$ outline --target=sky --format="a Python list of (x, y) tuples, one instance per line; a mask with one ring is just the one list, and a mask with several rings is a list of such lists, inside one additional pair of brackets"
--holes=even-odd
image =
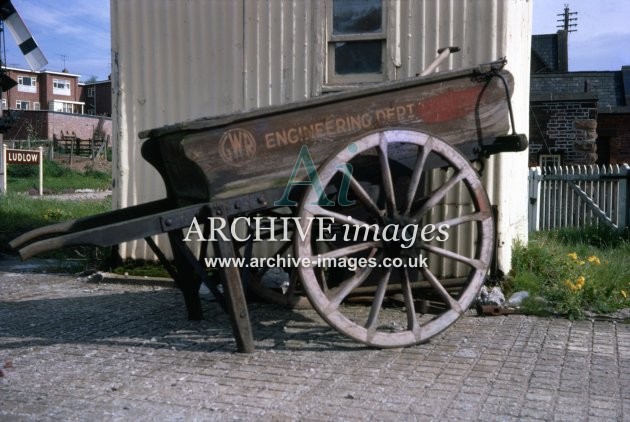
[[(48, 64), (44, 69), (51, 71), (61, 71), (65, 68), (71, 73), (81, 75), (79, 80), (83, 81), (95, 76), (97, 80), (105, 80), (111, 72), (111, 64), (110, 15), (109, 0), (11, 0), (13, 4), (46, 57)], [(7, 65), (11, 67), (30, 68), (17, 47), (9, 31), (5, 28), (6, 58)]]
[[(11, 0), (50, 63), (44, 69), (51, 71), (60, 71), (65, 68), (71, 73), (81, 75), (80, 81), (95, 77), (99, 80), (107, 79), (111, 65), (109, 0)], [(620, 70), (621, 66), (630, 64), (630, 0), (533, 0), (533, 34), (556, 33), (560, 13), (564, 11), (564, 5), (568, 3), (571, 11), (578, 11), (577, 32), (569, 33), (569, 70)], [(8, 66), (29, 68), (8, 31), (5, 37)]]
[(577, 32), (569, 33), (569, 71), (608, 70), (620, 70), (623, 65), (630, 65), (630, 0), (533, 0), (533, 34), (542, 34), (555, 33), (560, 22), (555, 21), (563, 17), (556, 15), (564, 12), (564, 4), (569, 4), (570, 11), (579, 13), (571, 17), (577, 17)]

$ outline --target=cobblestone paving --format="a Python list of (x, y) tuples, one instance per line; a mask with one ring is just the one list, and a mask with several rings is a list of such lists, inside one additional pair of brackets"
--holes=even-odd
[(516, 315), (484, 318), (468, 315), (427, 344), (404, 349), (376, 350), (354, 343), (328, 328), (313, 311), (288, 310), (270, 305), (252, 304), (250, 309), (257, 349), (252, 355), (236, 354), (228, 319), (210, 300), (204, 303), (206, 321), (187, 322), (182, 297), (175, 289), (113, 284), (91, 284), (72, 276), (0, 273), (0, 420), (331, 420), (630, 420), (630, 325), (619, 323), (536, 318)]

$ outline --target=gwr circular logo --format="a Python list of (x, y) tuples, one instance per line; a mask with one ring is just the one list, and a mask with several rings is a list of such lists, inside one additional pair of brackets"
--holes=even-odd
[(226, 130), (219, 141), (219, 151), (222, 159), (228, 164), (235, 166), (241, 166), (249, 162), (254, 158), (256, 151), (256, 144), (254, 136), (247, 130), (239, 128)]

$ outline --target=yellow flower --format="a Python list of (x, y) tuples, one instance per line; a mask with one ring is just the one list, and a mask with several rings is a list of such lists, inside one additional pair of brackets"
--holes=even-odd
[(582, 288), (585, 282), (585, 277), (583, 276), (579, 276), (576, 281), (576, 285), (580, 288)]
[(620, 292), (624, 298), (625, 299), (629, 298), (628, 297), (627, 293), (623, 290), (620, 291)]
[(576, 279), (575, 283), (568, 279), (564, 281), (564, 284), (574, 293), (582, 289), (585, 283), (585, 278), (584, 276), (580, 276)]
[(572, 253), (567, 254), (568, 257), (575, 261), (577, 261), (578, 257), (576, 252), (572, 252)]
[(600, 259), (597, 257), (593, 255), (587, 258), (588, 262), (592, 263), (596, 265), (600, 265), (601, 263)]
[(575, 292), (581, 288), (582, 287), (575, 284), (571, 281), (569, 280), (565, 280), (564, 283), (569, 289), (571, 292)]

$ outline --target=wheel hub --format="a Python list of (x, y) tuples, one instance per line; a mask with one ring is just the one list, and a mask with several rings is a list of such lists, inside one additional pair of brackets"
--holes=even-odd
[[(402, 237), (404, 232), (406, 234), (409, 227), (417, 224), (413, 218), (407, 216), (396, 214), (397, 215), (383, 217), (380, 234), (382, 240), (385, 236), (388, 240), (383, 240), (383, 249), (385, 256), (392, 258), (408, 256), (408, 257), (415, 256), (418, 242), (416, 239), (411, 247), (403, 247), (403, 244), (408, 244), (409, 242)], [(414, 231), (409, 232), (413, 233)]]

